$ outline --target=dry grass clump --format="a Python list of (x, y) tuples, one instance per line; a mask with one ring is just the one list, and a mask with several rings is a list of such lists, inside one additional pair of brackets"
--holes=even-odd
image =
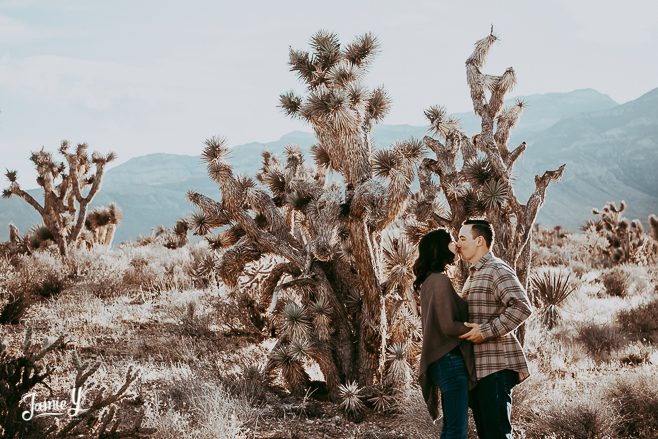
[(191, 438), (222, 438), (247, 439), (249, 429), (245, 426), (246, 421), (256, 422), (258, 415), (257, 410), (251, 407), (248, 401), (236, 398), (219, 385), (205, 381), (191, 374), (191, 376), (174, 379), (167, 383), (165, 388), (160, 397), (150, 408), (146, 413), (146, 424), (156, 429), (160, 438), (167, 438), (178, 439), (182, 437)]
[(239, 365), (240, 369), (237, 373), (222, 373), (219, 377), (219, 382), (224, 389), (236, 398), (248, 401), (253, 406), (263, 403), (266, 399), (266, 395), (269, 388), (269, 383), (270, 379), (266, 373), (263, 365), (246, 363)]
[(614, 325), (589, 323), (579, 327), (577, 339), (582, 344), (592, 357), (598, 360), (607, 360), (612, 352), (621, 348), (627, 341), (623, 334)]
[(33, 254), (19, 256), (15, 266), (5, 262), (5, 270), (0, 283), (0, 292), (4, 304), (0, 313), (0, 324), (18, 324), (32, 305), (40, 300), (57, 296), (65, 289), (69, 282), (69, 272), (66, 266), (59, 257), (48, 252), (38, 252)]
[(587, 439), (604, 439), (615, 437), (621, 421), (619, 416), (610, 404), (603, 401), (594, 399), (589, 395), (583, 395), (573, 400), (562, 398), (556, 400), (548, 401), (539, 414), (535, 417), (534, 422), (528, 424), (528, 437), (578, 438)]
[(629, 287), (629, 275), (626, 271), (619, 267), (615, 267), (605, 272), (604, 272), (601, 279), (606, 293), (610, 296), (623, 297), (627, 296)]
[(618, 312), (617, 317), (617, 321), (621, 329), (630, 337), (637, 340), (658, 343), (658, 298), (650, 302), (633, 309), (623, 309)]
[(654, 438), (658, 428), (658, 418), (654, 415), (658, 410), (658, 379), (649, 366), (636, 371), (625, 371), (614, 377), (597, 377), (595, 387), (591, 388), (591, 384), (581, 380), (553, 380), (549, 389), (545, 384), (545, 379), (540, 374), (532, 377), (526, 382), (514, 389), (514, 401), (513, 422), (520, 437), (537, 438)]
[(617, 431), (620, 437), (645, 438), (655, 438), (658, 431), (658, 377), (651, 373), (640, 373), (636, 374), (627, 374), (617, 379), (607, 386), (605, 394), (621, 417), (617, 427)]
[(66, 262), (70, 272), (77, 284), (82, 288), (91, 292), (98, 297), (115, 297), (124, 291), (123, 277), (128, 265), (128, 261), (123, 257), (121, 253), (103, 246), (98, 246), (88, 249), (79, 249), (73, 250), (67, 255)]

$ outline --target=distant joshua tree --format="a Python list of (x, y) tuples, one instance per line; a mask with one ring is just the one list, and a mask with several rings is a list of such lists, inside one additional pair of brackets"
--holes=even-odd
[(105, 207), (98, 207), (92, 210), (87, 216), (85, 223), (85, 230), (82, 234), (78, 242), (79, 246), (84, 242), (87, 246), (92, 247), (96, 245), (100, 245), (108, 247), (112, 245), (112, 243), (116, 229), (122, 218), (122, 212), (115, 203), (111, 203)]
[(599, 218), (584, 223), (583, 230), (589, 233), (594, 233), (607, 240), (607, 245), (596, 249), (603, 258), (603, 262), (607, 265), (614, 265), (626, 263), (648, 264), (656, 260), (658, 253), (658, 241), (656, 237), (658, 222), (655, 215), (650, 215), (648, 219), (650, 227), (650, 233), (645, 233), (644, 228), (639, 219), (629, 220), (622, 215), (626, 209), (626, 203), (622, 200), (617, 207), (614, 202), (609, 202), (601, 209), (593, 209), (593, 214)]
[[(9, 187), (3, 191), (3, 197), (18, 196), (27, 202), (42, 216), (45, 227), (50, 231), (62, 257), (66, 255), (71, 245), (77, 243), (87, 218), (87, 209), (89, 204), (100, 189), (105, 165), (116, 157), (112, 152), (103, 156), (95, 151), (90, 158), (87, 152), (87, 144), (78, 144), (74, 152), (69, 151), (69, 142), (63, 141), (58, 152), (65, 158), (65, 162), (56, 162), (51, 153), (44, 150), (32, 153), (30, 159), (34, 164), (38, 173), (37, 182), (45, 193), (42, 205), (18, 185), (16, 171), (7, 171), (6, 176), (10, 182)], [(91, 173), (91, 166), (95, 166), (95, 173)], [(90, 189), (84, 194), (86, 187)]]
[[(257, 180), (270, 191), (260, 187), (254, 179), (235, 175), (226, 159), (230, 151), (222, 138), (208, 138), (203, 154), (210, 176), (219, 184), (223, 199), (218, 202), (192, 191), (187, 196), (200, 210), (190, 220), (191, 229), (206, 238), (214, 247), (225, 249), (217, 268), (225, 284), (235, 287), (247, 264), (275, 256), (281, 260), (261, 285), (256, 307), (263, 313), (273, 311), (278, 341), (270, 356), (269, 369), (279, 368), (292, 391), (303, 391), (309, 380), (301, 361), (308, 357), (319, 363), (332, 398), (346, 393), (347, 386), (370, 386), (374, 384), (399, 385), (409, 381), (411, 364), (417, 363), (419, 332), (417, 297), (412, 293), (414, 244), (424, 232), (443, 225), (455, 232), (467, 215), (489, 215), (499, 235), (498, 253), (513, 266), (527, 248), (532, 227), (548, 184), (562, 175), (564, 167), (535, 178), (537, 188), (525, 206), (518, 203), (511, 186), (511, 168), (525, 148), (525, 143), (511, 152), (507, 149), (508, 134), (520, 115), (522, 104), (501, 111), (503, 98), (514, 82), (511, 68), (502, 77), (485, 76), (479, 70), (495, 37), (491, 35), (477, 43), (475, 52), (466, 63), (476, 113), (482, 117), (482, 133), (469, 139), (441, 108), (431, 108), (426, 112), (434, 131), (446, 139), (445, 145), (427, 136), (424, 141), (437, 159), (424, 159), (425, 146), (418, 140), (400, 142), (387, 149), (377, 149), (371, 138), (372, 127), (385, 116), (391, 103), (383, 88), (368, 90), (359, 82), (378, 47), (376, 38), (367, 33), (343, 48), (334, 34), (320, 31), (311, 38), (312, 53), (290, 49), (290, 66), (306, 86), (305, 97), (289, 92), (281, 95), (281, 106), (287, 114), (310, 123), (318, 141), (312, 148), (315, 167), (307, 165), (299, 148), (287, 147), (285, 164), (266, 151)], [(341, 174), (342, 183), (331, 183), (325, 179), (328, 170)], [(420, 191), (411, 196), (409, 192), (418, 168)], [(450, 211), (438, 200), (442, 189)], [(529, 255), (520, 265), (526, 274)], [(439, 185), (432, 184), (432, 173), (439, 176)], [(457, 154), (461, 154), (465, 164), (460, 169)], [(490, 100), (484, 99), (487, 88), (491, 93)]]

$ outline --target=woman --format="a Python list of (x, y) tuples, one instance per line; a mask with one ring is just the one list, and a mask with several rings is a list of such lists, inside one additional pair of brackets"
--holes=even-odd
[(442, 439), (453, 438), (466, 438), (468, 431), (468, 392), (475, 384), (474, 361), (471, 342), (461, 341), (458, 336), (470, 330), (462, 323), (468, 320), (466, 301), (458, 296), (445, 272), (446, 266), (454, 262), (457, 249), (454, 241), (446, 230), (440, 229), (428, 233), (420, 240), (418, 257), (413, 266), (415, 277), (414, 288), (421, 295), (421, 315), (423, 331), (423, 340), (420, 365), (420, 382), (428, 408), (433, 419), (438, 418), (438, 407), (437, 388), (440, 389), (443, 418)]

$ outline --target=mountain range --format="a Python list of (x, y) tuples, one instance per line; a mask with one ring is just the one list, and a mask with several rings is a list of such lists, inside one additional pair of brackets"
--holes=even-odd
[[(601, 207), (607, 202), (625, 200), (628, 204), (626, 217), (641, 219), (645, 224), (650, 213), (658, 213), (658, 132), (658, 88), (630, 102), (619, 104), (607, 96), (592, 89), (584, 89), (571, 92), (524, 96), (526, 107), (518, 125), (512, 132), (510, 149), (526, 140), (528, 148), (515, 167), (515, 191), (522, 203), (534, 189), (534, 175), (567, 163), (563, 178), (549, 187), (545, 202), (537, 221), (545, 226), (561, 225), (573, 231), (590, 218), (592, 207)], [(147, 234), (160, 224), (171, 226), (177, 220), (193, 212), (193, 206), (186, 200), (185, 192), (195, 190), (216, 199), (220, 197), (217, 185), (209, 179), (200, 156), (164, 154), (151, 154), (131, 159), (108, 170), (101, 189), (92, 205), (103, 205), (115, 201), (124, 212), (124, 219), (117, 230), (115, 242), (134, 239), (139, 235)], [(286, 134), (277, 141), (265, 143), (249, 143), (233, 147), (229, 160), (237, 173), (254, 176), (260, 165), (260, 153), (265, 149), (276, 154), (281, 153), (287, 145), (297, 145), (307, 152), (315, 141), (311, 133), (297, 131)], [(9, 223), (15, 223), (23, 233), (41, 221), (35, 211), (22, 200), (13, 197), (0, 200), (0, 239), (7, 240)], [(376, 147), (384, 148), (399, 140), (428, 135), (427, 127), (407, 125), (381, 125), (374, 128), (373, 137)], [(479, 119), (472, 113), (454, 114), (468, 133), (479, 132)], [(39, 189), (29, 191), (39, 200)]]

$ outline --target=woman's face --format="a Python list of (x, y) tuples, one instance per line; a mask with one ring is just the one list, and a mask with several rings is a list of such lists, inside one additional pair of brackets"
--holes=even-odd
[(452, 241), (448, 244), (448, 248), (455, 256), (455, 260), (458, 260), (460, 255), (459, 254), (457, 246), (455, 241), (454, 240), (450, 240)]

